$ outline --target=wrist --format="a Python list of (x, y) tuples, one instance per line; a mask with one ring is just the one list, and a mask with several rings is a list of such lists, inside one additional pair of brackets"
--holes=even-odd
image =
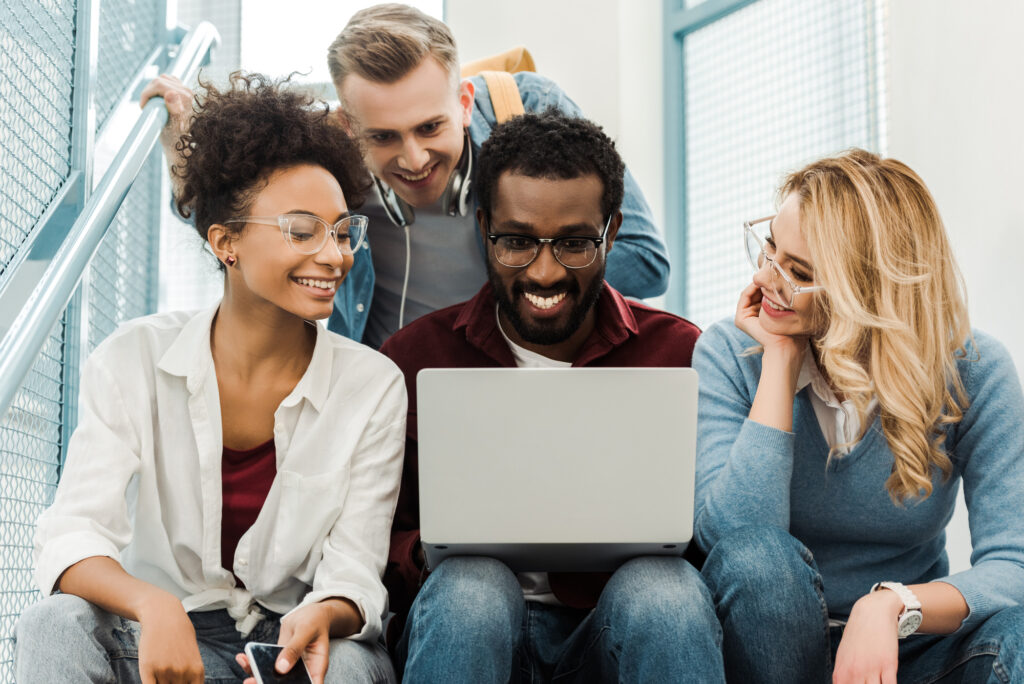
[(155, 618), (165, 617), (177, 612), (183, 614), (185, 613), (183, 606), (178, 598), (163, 590), (155, 588), (139, 597), (134, 606), (135, 618), (141, 625)]
[(896, 621), (904, 610), (905, 606), (901, 598), (893, 591), (884, 588), (880, 590), (873, 591), (861, 597), (856, 603), (873, 612), (878, 612), (883, 613)]

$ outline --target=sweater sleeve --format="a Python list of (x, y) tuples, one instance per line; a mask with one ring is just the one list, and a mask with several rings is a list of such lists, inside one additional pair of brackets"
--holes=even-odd
[(699, 546), (707, 553), (727, 532), (752, 523), (773, 525), (788, 531), (790, 519), (790, 493), (795, 441), (795, 434), (766, 426), (748, 419), (760, 372), (760, 355), (744, 355), (744, 351), (757, 343), (736, 329), (730, 320), (712, 326), (698, 338), (692, 362), (700, 377), (695, 500), (695, 532)]
[(972, 629), (996, 612), (1008, 607), (1024, 605), (1024, 529), (1020, 517), (1020, 499), (1024, 485), (1024, 401), (1016, 369), (1006, 349), (993, 338), (975, 332), (975, 348), (968, 347), (968, 358), (959, 363), (970, 402), (961, 421), (952, 432), (956, 439), (950, 454), (961, 467), (973, 549), (970, 569), (938, 580), (954, 585), (965, 598), (970, 612), (959, 629)]

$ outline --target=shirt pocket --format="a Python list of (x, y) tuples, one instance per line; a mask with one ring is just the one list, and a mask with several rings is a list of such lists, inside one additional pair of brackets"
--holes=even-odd
[(279, 471), (277, 475), (280, 482), (280, 505), (273, 547), (274, 562), (309, 584), (322, 557), (322, 547), (343, 509), (349, 484), (349, 468), (311, 475), (284, 470)]

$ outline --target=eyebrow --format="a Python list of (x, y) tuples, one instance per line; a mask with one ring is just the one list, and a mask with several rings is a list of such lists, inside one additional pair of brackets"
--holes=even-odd
[[(558, 237), (571, 237), (575, 236), (584, 237), (600, 237), (600, 230), (598, 230), (596, 235), (578, 235), (582, 231), (587, 231), (593, 233), (594, 229), (593, 225), (585, 223), (578, 223), (560, 226), (558, 229), (559, 234)], [(500, 227), (507, 230), (512, 230), (521, 233), (524, 231), (531, 232), (535, 229), (531, 224), (514, 220), (506, 220), (501, 223)]]
[[(295, 214), (306, 215), (318, 218), (322, 218), (319, 215), (311, 211), (303, 209), (294, 209), (284, 212), (286, 214)], [(334, 221), (336, 223), (341, 220), (350, 216), (351, 216), (351, 212), (346, 210), (340, 213)]]
[[(447, 122), (449, 118), (447, 114), (441, 114), (436, 116), (426, 119), (414, 125), (413, 129), (432, 123), (442, 123)], [(396, 133), (398, 129), (378, 128), (368, 128), (363, 130), (363, 135), (375, 135), (392, 133)]]
[[(793, 262), (798, 266), (802, 266), (812, 273), (814, 273), (814, 267), (807, 261), (791, 254), (787, 254), (786, 258)], [(772, 242), (775, 242), (775, 232), (772, 228), (772, 225), (775, 221), (774, 217), (772, 220), (768, 222), (768, 232), (772, 237)]]

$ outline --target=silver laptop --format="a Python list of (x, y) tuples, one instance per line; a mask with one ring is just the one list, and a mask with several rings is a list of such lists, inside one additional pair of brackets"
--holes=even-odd
[(643, 555), (682, 555), (692, 536), (696, 420), (698, 385), (696, 371), (686, 368), (580, 368), (572, 369), (427, 369), (417, 376), (420, 514), (421, 536), (428, 567), (433, 568), (447, 556), (480, 555), (500, 559), (515, 571), (612, 571), (628, 559)]

